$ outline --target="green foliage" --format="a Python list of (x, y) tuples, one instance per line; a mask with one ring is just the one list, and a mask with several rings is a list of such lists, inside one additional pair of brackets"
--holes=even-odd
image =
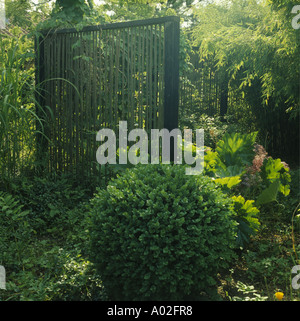
[(52, 16), (63, 21), (68, 21), (71, 23), (77, 23), (83, 20), (84, 15), (88, 15), (92, 9), (89, 2), (87, 4), (85, 0), (56, 0), (55, 8), (54, 9), (52, 13)]
[(258, 197), (256, 201), (256, 204), (257, 206), (265, 204), (276, 200), (279, 187), (280, 183), (279, 180), (277, 180), (272, 183), (264, 190), (262, 192)]
[[(10, 265), (4, 264), (7, 272), (7, 291), (0, 291), (0, 301), (4, 300), (23, 301), (78, 301), (105, 300), (106, 298), (100, 277), (96, 273), (92, 264), (83, 257), (77, 249), (67, 249), (59, 247), (48, 240), (41, 240), (35, 249), (34, 253), (27, 257), (27, 262), (24, 269), (18, 269), (18, 265), (13, 271)], [(33, 248), (33, 243), (29, 245)], [(72, 244), (75, 244), (74, 239)]]
[(267, 102), (271, 97), (280, 100), (280, 96), (289, 97), (291, 106), (295, 106), (299, 100), (296, 89), (293, 85), (298, 78), (299, 72), (291, 69), (299, 65), (299, 48), (296, 35), (290, 24), (286, 24), (280, 12), (272, 10), (271, 6), (263, 2), (234, 0), (224, 4), (212, 4), (202, 8), (195, 12), (201, 22), (193, 31), (196, 44), (200, 44), (200, 57), (214, 56), (219, 69), (228, 68), (233, 83), (237, 80), (237, 84), (242, 91), (247, 87), (253, 85), (254, 79), (261, 77), (263, 99)]
[(236, 123), (232, 121), (233, 120), (226, 116), (226, 122), (222, 122), (219, 116), (215, 116), (213, 117), (203, 113), (199, 117), (195, 110), (194, 114), (193, 111), (189, 109), (181, 109), (179, 116), (179, 128), (188, 128), (193, 130), (198, 129), (204, 129), (204, 140), (205, 146), (215, 149), (217, 142), (223, 137), (225, 133), (240, 132), (242, 128), (239, 128)]
[(267, 1), (254, 1), (232, 0), (232, 1), (209, 4), (195, 9), (195, 15), (199, 22), (194, 26), (192, 31), (194, 43), (199, 49), (200, 60), (209, 61), (216, 67), (219, 77), (228, 79), (226, 84), (231, 98), (229, 102), (228, 113), (236, 118), (238, 123), (248, 127), (252, 126), (259, 131), (259, 137), (269, 151), (283, 158), (299, 162), (299, 133), (298, 129), (300, 104), (298, 84), (299, 80), (300, 48), (297, 33), (291, 26), (292, 14), (287, 8), (291, 6), (280, 6), (275, 11)]
[(41, 234), (61, 235), (63, 231), (68, 225), (70, 218), (69, 212), (74, 208), (75, 204), (80, 204), (88, 199), (89, 191), (81, 187), (77, 187), (70, 179), (64, 178), (55, 179), (50, 177), (44, 178), (35, 177), (31, 179), (23, 177), (21, 181), (17, 179), (11, 182), (10, 185), (11, 192), (20, 200), (26, 210), (30, 211), (31, 226)]
[[(294, 4), (292, 0), (270, 1), (272, 7), (262, 2), (235, 0), (201, 7), (190, 14), (191, 1), (128, 1), (122, 0), (104, 1), (98, 6), (93, 6), (91, 1), (58, 0), (50, 18), (51, 4), (40, 0), (35, 8), (32, 1), (6, 0), (6, 13), (10, 23), (9, 28), (0, 34), (0, 168), (1, 184), (0, 201), (0, 264), (5, 266), (7, 273), (7, 291), (0, 291), (0, 300), (107, 300), (100, 274), (112, 299), (199, 299), (201, 292), (209, 293), (210, 288), (216, 286), (216, 274), (226, 266), (235, 267), (236, 262), (232, 262), (234, 241), (243, 249), (236, 288), (241, 295), (231, 297), (232, 300), (266, 300), (264, 285), (290, 290), (290, 267), (299, 263), (292, 257), (299, 252), (300, 214), (295, 209), (299, 202), (299, 170), (289, 170), (286, 164), (279, 159), (267, 158), (266, 153), (254, 154), (254, 136), (231, 133), (259, 130), (257, 137), (268, 147), (275, 144), (285, 146), (285, 131), (280, 126), (286, 115), (296, 118), (299, 113), (299, 44), (297, 31), (291, 29), (291, 8)], [(179, 14), (183, 23), (191, 23), (195, 43), (189, 42), (189, 30), (183, 26), (180, 41), (180, 75), (182, 83), (189, 88), (194, 105), (181, 111), (180, 127), (205, 128), (205, 142), (208, 147), (205, 154), (205, 174), (210, 177), (186, 177), (182, 166), (140, 166), (127, 172), (116, 166), (104, 171), (108, 178), (119, 173), (120, 177), (111, 181), (106, 190), (99, 191), (89, 206), (86, 202), (90, 196), (90, 189), (78, 186), (70, 179), (51, 179), (47, 176), (28, 178), (21, 173), (36, 173), (34, 163), (36, 124), (43, 130), (44, 114), (36, 114), (33, 41), (24, 34), (37, 28), (77, 27), (112, 22)], [(228, 75), (230, 98), (229, 114), (234, 123), (227, 117), (224, 123), (220, 118), (202, 115), (203, 110), (210, 110), (211, 92), (206, 93), (208, 105), (199, 111), (200, 95), (186, 74), (194, 69), (192, 55), (199, 61), (195, 45), (199, 48), (200, 60), (209, 60), (201, 75), (210, 72), (221, 80)], [(270, 230), (269, 225), (284, 220), (289, 232), (293, 212), (293, 241), (288, 233), (282, 237), (282, 225)], [(87, 254), (91, 234), (92, 238), (94, 267)], [(264, 242), (263, 230), (272, 241)], [(285, 127), (292, 133), (291, 137), (296, 136), (293, 127)], [(278, 140), (272, 141), (274, 127)], [(298, 146), (297, 141), (291, 141), (291, 146)], [(76, 41), (74, 47), (84, 44)]]
[[(291, 180), (288, 166), (279, 159), (274, 159), (271, 157), (266, 157), (267, 154), (261, 145), (255, 145), (256, 133), (248, 134), (233, 133), (231, 134), (226, 133), (223, 139), (217, 142), (215, 152), (207, 148), (205, 154), (205, 173), (213, 178), (216, 184), (222, 186), (223, 190), (231, 195), (235, 203), (236, 219), (238, 223), (238, 232), (237, 243), (239, 247), (243, 247), (250, 242), (250, 236), (256, 232), (259, 225), (258, 216), (259, 211), (256, 207), (260, 207), (265, 204), (277, 201), (277, 194), (280, 193), (285, 196), (289, 195), (290, 189), (288, 184)], [(241, 192), (243, 196), (238, 196)], [(245, 198), (255, 200), (245, 200)]]
[(91, 202), (91, 212), (92, 224), (90, 229), (91, 241), (91, 259), (95, 264), (110, 299), (133, 300), (160, 300), (192, 298), (198, 298), (201, 291), (207, 291), (216, 284), (216, 273), (232, 259), (235, 236), (235, 223), (232, 219), (233, 213), (231, 200), (226, 198), (222, 193), (208, 177), (200, 176), (196, 178), (185, 175), (185, 170), (183, 166), (157, 165), (140, 166), (126, 171), (116, 179), (111, 181), (106, 190), (99, 190)]
[(0, 300), (69, 300), (101, 300), (105, 298), (101, 281), (92, 264), (86, 259), (88, 239), (87, 228), (89, 224), (89, 217), (86, 202), (89, 195), (85, 189), (81, 187), (72, 186), (70, 179), (55, 180), (36, 178), (30, 180), (22, 177), (22, 181), (14, 180), (10, 185), (10, 189), (14, 196), (8, 193), (0, 192), (0, 264), (6, 267), (7, 275), (7, 290), (0, 293)]
[[(243, 194), (249, 196), (256, 198), (256, 205), (262, 205), (276, 200), (277, 194), (279, 192), (286, 196), (290, 193), (289, 183), (291, 180), (287, 164), (279, 159), (274, 159), (271, 157), (266, 157), (267, 154), (261, 145), (255, 145), (257, 132), (249, 134), (232, 133), (230, 134), (226, 133), (223, 138), (217, 142), (215, 152), (208, 148), (206, 149), (204, 158), (205, 160), (205, 174), (215, 178), (215, 182), (229, 189), (233, 187), (241, 186)], [(241, 183), (248, 186), (248, 190), (245, 192)], [(250, 184), (250, 178), (253, 182)]]
[(257, 136), (257, 132), (253, 132), (255, 133), (247, 134), (234, 133), (230, 134), (226, 133), (222, 139), (217, 143), (216, 151), (221, 162), (225, 165), (227, 169), (234, 166), (245, 167), (243, 166), (251, 164), (252, 160), (254, 156), (254, 152), (253, 147)]
[(27, 31), (34, 32), (37, 24), (49, 17), (53, 3), (52, 1), (36, 0), (21, 0), (23, 1), (15, 0), (5, 0), (5, 13), (7, 21), (9, 28), (13, 26), (20, 27), (23, 31)]
[(58, 254), (58, 258), (56, 262), (57, 269), (56, 272), (57, 277), (55, 282), (49, 282), (46, 294), (47, 300), (62, 301), (102, 301), (106, 298), (101, 279), (98, 276), (92, 264), (79, 254), (74, 253), (74, 250), (70, 251), (59, 249)]
[(239, 184), (241, 181), (240, 176), (238, 175), (236, 176), (232, 176), (220, 178), (218, 178), (214, 180), (216, 183), (226, 187), (229, 189), (230, 189), (234, 186)]
[(237, 281), (237, 290), (242, 293), (243, 296), (242, 297), (238, 296), (235, 296), (229, 299), (232, 301), (266, 301), (268, 300), (268, 296), (262, 296), (261, 294), (257, 293), (258, 291), (253, 287), (255, 286), (244, 284), (243, 282), (239, 281)]
[(277, 201), (278, 197), (278, 193), (282, 194), (284, 197), (288, 196), (290, 192), (290, 188), (291, 176), (289, 172), (289, 169), (286, 163), (281, 161), (281, 159), (274, 159), (271, 157), (259, 157), (255, 156), (252, 166), (248, 168), (246, 174), (242, 178), (241, 192), (246, 196), (251, 197), (256, 199), (256, 206), (260, 206), (272, 202)]
[[(283, 194), (279, 193), (278, 198), (278, 202), (282, 205), (282, 209), (281, 212), (286, 222), (290, 222), (292, 217), (292, 215), (299, 202), (300, 198), (300, 168), (296, 168), (298, 169), (291, 169), (289, 173), (291, 177), (291, 182), (289, 183), (290, 187), (290, 192), (288, 196), (284, 196)], [(299, 227), (299, 231), (300, 233), (300, 229)], [(300, 228), (300, 223), (299, 226)]]
[(30, 1), (26, 0), (21, 1), (11, 0), (5, 0), (5, 13), (6, 17), (9, 21), (11, 24), (16, 25), (24, 29), (30, 27), (30, 14), (31, 6)]
[(248, 244), (250, 240), (250, 236), (254, 234), (257, 230), (259, 223), (257, 216), (259, 210), (252, 205), (253, 200), (246, 200), (241, 196), (234, 196), (234, 189), (238, 189), (242, 180), (242, 174), (246, 172), (246, 169), (252, 161), (254, 157), (254, 145), (257, 133), (248, 134), (232, 133), (226, 133), (223, 138), (217, 142), (215, 152), (208, 148), (206, 150), (204, 158), (205, 162), (205, 166), (204, 171), (206, 175), (212, 176), (215, 183), (223, 188), (223, 190), (230, 194), (234, 202), (234, 207), (236, 215), (234, 219), (238, 222), (237, 243), (237, 247), (244, 248), (246, 244)]
[(104, 23), (105, 19), (104, 15), (102, 13), (98, 13), (94, 8), (93, 1), (77, 0), (57, 0), (55, 3), (51, 13), (47, 15), (47, 19), (44, 19), (37, 24), (36, 30), (50, 29), (69, 28), (75, 27), (78, 31), (79, 30), (88, 25), (95, 25), (99, 24)]
[(222, 139), (217, 142), (215, 152), (211, 151), (211, 149), (206, 149), (205, 158), (205, 170), (206, 174), (213, 176), (217, 178), (231, 177), (235, 177), (236, 180), (229, 182), (234, 185), (238, 183), (238, 176), (242, 174), (245, 170), (245, 167), (250, 164), (254, 156), (254, 145), (257, 133), (246, 134), (236, 133), (226, 133)]
[(170, 15), (179, 15), (183, 18), (188, 19), (191, 14), (190, 12), (186, 12), (190, 9), (191, 1), (173, 0), (141, 0), (137, 1), (133, 0), (112, 0), (108, 1), (104, 0), (98, 8), (95, 6), (101, 13), (107, 15), (107, 19), (111, 22), (118, 21), (131, 20), (144, 19), (163, 16)]
[(257, 217), (259, 212), (257, 208), (253, 206), (254, 200), (246, 200), (241, 196), (232, 196), (234, 203), (234, 209), (236, 214), (235, 218), (238, 223), (237, 243), (238, 247), (243, 248), (248, 244), (250, 240), (250, 236), (257, 232), (260, 225), (260, 223)]
[(285, 196), (287, 196), (290, 192), (289, 185), (288, 185), (291, 180), (290, 174), (289, 173), (289, 169), (285, 163), (284, 163), (279, 159), (278, 159), (269, 158), (264, 161), (262, 168), (261, 176), (264, 182), (268, 181), (266, 182), (274, 183), (279, 180), (279, 187), (278, 185), (279, 192), (280, 192)]
[(273, 201), (277, 201), (277, 195), (279, 193), (286, 197), (290, 192), (290, 186), (291, 178), (288, 165), (280, 159), (273, 159), (271, 156), (267, 157), (267, 153), (261, 145), (255, 145), (255, 155), (252, 161), (252, 165), (247, 168), (245, 174), (242, 176), (241, 191), (244, 196), (250, 197), (256, 199), (256, 205), (262, 205)]
[(10, 30), (8, 34), (0, 34), (0, 45), (1, 49), (0, 54), (0, 172), (2, 177), (9, 177), (22, 169), (31, 165), (33, 161), (33, 149), (35, 142), (35, 132), (36, 134), (35, 122), (39, 122), (43, 129), (43, 123), (42, 114), (38, 117), (36, 113), (35, 101), (34, 72), (34, 57), (32, 40), (26, 37), (20, 28), (16, 27)]
[(23, 209), (23, 206), (11, 195), (0, 191), (0, 264), (10, 265), (24, 267), (24, 260), (26, 257), (26, 253), (28, 253), (26, 244), (28, 239), (32, 236), (32, 229), (28, 222), (29, 212)]
[(286, 251), (290, 250), (283, 244), (268, 241), (264, 241), (258, 244), (257, 243), (257, 248), (249, 250), (243, 255), (247, 263), (248, 267), (247, 274), (250, 280), (256, 280), (262, 282), (266, 279), (276, 285), (276, 283), (284, 284), (289, 289), (291, 274), (290, 276), (291, 267), (295, 265), (295, 262), (293, 262), (292, 257), (286, 257)]

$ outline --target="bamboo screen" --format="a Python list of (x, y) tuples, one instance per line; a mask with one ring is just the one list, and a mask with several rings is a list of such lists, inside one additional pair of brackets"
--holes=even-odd
[[(48, 125), (45, 133), (50, 141), (44, 149), (48, 158), (47, 166), (49, 171), (64, 172), (72, 172), (89, 176), (95, 173), (98, 166), (95, 155), (100, 143), (96, 141), (96, 133), (103, 128), (112, 128), (117, 134), (119, 121), (126, 120), (128, 124), (128, 130), (136, 128), (143, 128), (147, 130), (157, 128), (170, 127), (170, 119), (174, 121), (172, 127), (177, 127), (178, 101), (176, 107), (176, 98), (178, 94), (178, 80), (174, 70), (178, 72), (178, 60), (174, 52), (174, 38), (176, 46), (179, 41), (179, 34), (175, 34), (174, 24), (179, 32), (179, 22), (177, 18), (171, 17), (85, 28), (81, 31), (71, 30), (62, 30), (46, 34), (39, 42), (38, 76), (39, 82), (43, 84), (42, 105), (49, 110)], [(168, 65), (173, 68), (169, 72), (166, 68)], [(44, 145), (48, 140), (43, 140)]]
[[(199, 54), (195, 53), (189, 55), (189, 67), (184, 69), (181, 74), (180, 83), (180, 98), (179, 102), (181, 117), (189, 116), (193, 113), (199, 115), (206, 114), (210, 116), (214, 116), (220, 113), (221, 78), (215, 66), (213, 59), (200, 60)], [(197, 52), (198, 48), (193, 49)]]

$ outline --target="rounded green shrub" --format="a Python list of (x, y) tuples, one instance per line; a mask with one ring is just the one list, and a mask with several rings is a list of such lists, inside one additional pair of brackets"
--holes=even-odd
[(126, 171), (111, 181), (105, 190), (99, 190), (91, 201), (91, 215), (92, 219), (90, 228), (91, 244), (91, 261), (94, 262), (109, 298), (113, 300), (173, 300), (196, 299), (202, 294), (216, 285), (216, 275), (221, 268), (226, 268), (234, 254), (233, 248), (235, 244), (236, 224), (232, 217), (233, 212), (232, 201), (221, 192), (210, 178), (205, 176), (186, 176), (184, 166), (172, 165), (141, 165)]

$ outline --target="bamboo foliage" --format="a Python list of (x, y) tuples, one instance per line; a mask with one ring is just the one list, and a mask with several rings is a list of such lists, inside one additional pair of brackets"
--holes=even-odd
[(220, 86), (216, 69), (213, 64), (213, 59), (209, 59), (200, 61), (197, 53), (189, 57), (191, 63), (188, 69), (182, 73), (180, 81), (180, 109), (183, 118), (187, 113), (200, 115), (204, 113), (211, 116), (219, 114), (220, 110)]
[(31, 43), (26, 37), (18, 28), (13, 28), (12, 33), (8, 32), (0, 32), (0, 175), (2, 179), (9, 178), (19, 175), (22, 170), (30, 170), (30, 166), (34, 161), (34, 155), (33, 150), (35, 143), (35, 133), (36, 135), (35, 121), (39, 122), (42, 132), (43, 124), (42, 119), (38, 118), (34, 108), (35, 102), (33, 81), (34, 77), (33, 59), (34, 55), (30, 50)]

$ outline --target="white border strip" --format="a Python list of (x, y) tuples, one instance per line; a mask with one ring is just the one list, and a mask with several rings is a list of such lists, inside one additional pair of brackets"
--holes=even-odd
[(0, 0), (0, 29), (4, 29), (6, 27), (6, 23), (5, 8), (5, 0)]

